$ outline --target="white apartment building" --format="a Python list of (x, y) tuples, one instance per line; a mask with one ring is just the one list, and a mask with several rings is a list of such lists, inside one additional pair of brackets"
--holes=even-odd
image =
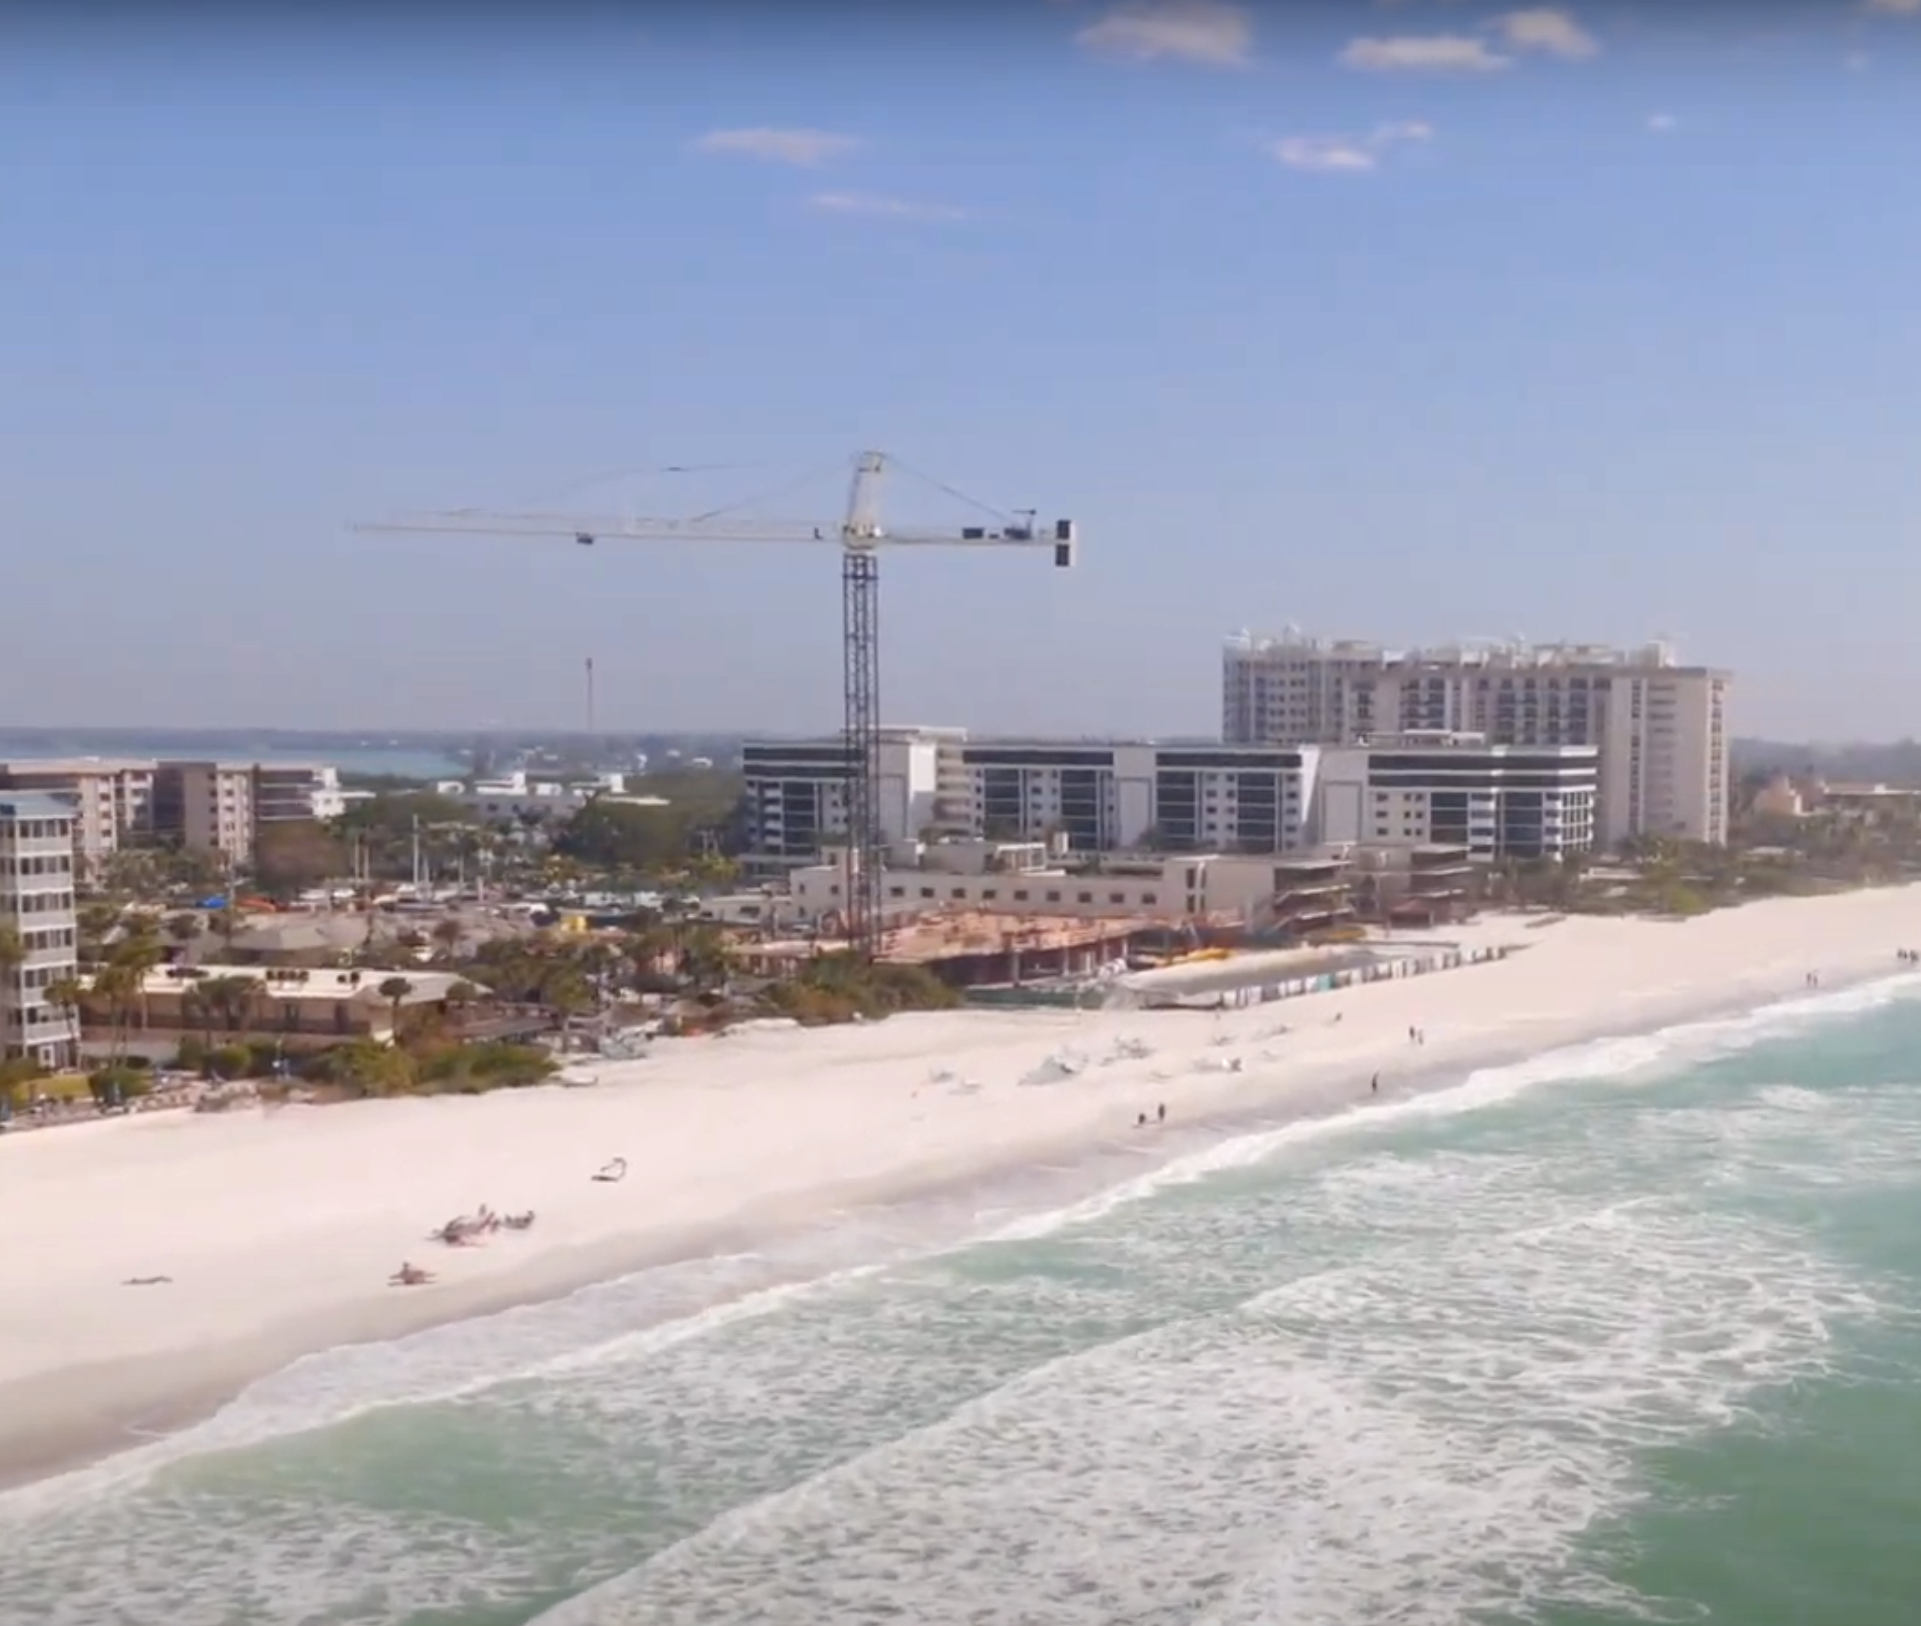
[(341, 788), (337, 767), (321, 764), (241, 764), (183, 760), (89, 758), (23, 759), (0, 764), (0, 790), (38, 791), (70, 798), (75, 815), (76, 850), (83, 880), (97, 879), (105, 859), (119, 850), (158, 838), (176, 840), (192, 850), (217, 854), (243, 868), (251, 860), (260, 824), (286, 820), (330, 820), (344, 813), (350, 795)]
[(1525, 746), (1588, 745), (1599, 751), (1598, 841), (1608, 847), (1641, 836), (1666, 836), (1719, 844), (1727, 839), (1730, 788), (1727, 672), (1679, 664), (1672, 646), (1658, 642), (1630, 651), (1594, 645), (1495, 643), (1398, 650), (1360, 641), (1320, 640), (1290, 629), (1280, 638), (1262, 639), (1242, 632), (1226, 641), (1223, 658), (1223, 740), (1236, 744), (1353, 746), (1390, 732), (1459, 732), (1483, 735), (1495, 743)]
[[(846, 838), (848, 761), (842, 741), (832, 738), (744, 744), (742, 762), (753, 856), (768, 868), (813, 862), (824, 843)], [(968, 806), (969, 785), (957, 752), (967, 737), (964, 729), (891, 726), (881, 732), (877, 789), (882, 836), (891, 843), (938, 831), (965, 835), (973, 828)]]
[(78, 1055), (78, 1014), (47, 1001), (46, 990), (77, 975), (77, 923), (75, 909), (76, 836), (80, 811), (70, 799), (48, 793), (0, 791), (0, 925), (18, 939), (19, 964), (0, 963), (0, 1057), (30, 1057), (49, 1069), (73, 1065)]
[(1365, 747), (1320, 749), (1316, 781), (1317, 830), (1323, 843), (1462, 847), (1475, 862), (1559, 860), (1588, 852), (1595, 847), (1600, 793), (1599, 752), (1594, 745), (1516, 746), (1490, 743), (1482, 736), (1436, 732), (1378, 738)]
[(74, 820), (74, 848), (83, 879), (96, 877), (107, 857), (152, 828), (152, 811), (157, 764), (151, 760), (86, 757), (65, 759), (25, 759), (0, 764), (0, 791), (37, 791), (68, 799)]
[(328, 764), (262, 763), (253, 766), (255, 822), (260, 823), (302, 820), (329, 821), (341, 817), (348, 806), (337, 767)]
[(169, 761), (158, 764), (154, 791), (153, 834), (177, 839), (185, 849), (213, 855), (232, 867), (245, 869), (253, 862), (256, 830), (255, 771), (252, 765), (214, 762)]
[[(1598, 752), (1591, 744), (1522, 748), (1493, 744), (1483, 736), (1437, 732), (1388, 737), (1354, 747), (1189, 745), (1131, 741), (972, 741), (961, 730), (892, 730), (882, 749), (882, 826), (890, 845), (933, 833), (1003, 842), (1058, 841), (1077, 854), (1128, 851), (1270, 855), (1296, 853), (1333, 840), (1460, 844), (1480, 859), (1553, 857), (1589, 849), (1596, 839)], [(845, 755), (838, 740), (746, 745), (743, 768), (756, 842), (753, 856), (772, 868), (810, 864), (845, 833)]]
[(567, 819), (593, 801), (604, 799), (630, 806), (661, 808), (670, 805), (666, 798), (629, 794), (625, 773), (605, 773), (586, 781), (570, 782), (533, 780), (525, 770), (517, 770), (503, 778), (468, 781), (450, 780), (436, 784), (436, 793), (488, 821), (534, 826)]
[[(882, 834), (890, 843), (930, 835), (980, 836), (1009, 842), (1062, 836), (1073, 851), (1096, 852), (1151, 846), (1196, 850), (1289, 851), (1305, 840), (1310, 790), (1300, 750), (1160, 745), (1146, 742), (972, 741), (963, 728), (886, 729), (880, 751), (879, 796)], [(742, 763), (756, 858), (773, 867), (813, 862), (823, 845), (846, 833), (846, 756), (838, 739), (747, 744)]]

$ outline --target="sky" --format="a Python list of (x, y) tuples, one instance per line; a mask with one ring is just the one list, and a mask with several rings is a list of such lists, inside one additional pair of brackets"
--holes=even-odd
[(850, 455), (871, 446), (902, 459), (882, 497), (889, 523), (937, 531), (1024, 509), (1080, 523), (1081, 564), (1067, 572), (1022, 551), (912, 549), (882, 563), (886, 719), (1070, 735), (1204, 733), (1218, 728), (1220, 639), (1239, 628), (1422, 643), (1473, 637), (1677, 642), (1684, 658), (1734, 668), (1736, 732), (1792, 739), (1921, 734), (1921, 283), (1921, 0), (1504, 9), (1457, 0), (1239, 6), (1211, 0), (703, 4), (253, 9), (15, 8), (0, 57), (0, 656), (0, 726), (579, 727), (590, 656), (602, 728), (828, 730), (840, 716), (839, 581), (835, 547), (358, 534), (347, 523), (417, 509), (552, 510), (838, 522)]

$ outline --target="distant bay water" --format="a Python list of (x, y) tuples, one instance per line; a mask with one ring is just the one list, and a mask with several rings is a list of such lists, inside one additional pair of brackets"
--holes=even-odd
[(212, 759), (254, 763), (327, 763), (346, 773), (428, 779), (460, 776), (467, 771), (465, 762), (421, 740), (383, 740), (377, 737), (312, 736), (267, 732), (220, 731), (196, 734), (182, 733), (36, 730), (0, 733), (0, 761), (79, 757)]

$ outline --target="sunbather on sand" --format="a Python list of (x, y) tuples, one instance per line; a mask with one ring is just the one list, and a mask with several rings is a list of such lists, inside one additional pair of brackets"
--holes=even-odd
[(171, 1276), (161, 1275), (138, 1277), (125, 1279), (121, 1285), (137, 1287), (170, 1284), (172, 1280)]
[(430, 1284), (434, 1279), (434, 1273), (414, 1266), (408, 1262), (403, 1262), (399, 1268), (389, 1279), (389, 1285), (402, 1286), (412, 1286)]
[(626, 1160), (621, 1157), (614, 1157), (600, 1168), (591, 1178), (597, 1182), (613, 1183), (622, 1180), (627, 1170)]

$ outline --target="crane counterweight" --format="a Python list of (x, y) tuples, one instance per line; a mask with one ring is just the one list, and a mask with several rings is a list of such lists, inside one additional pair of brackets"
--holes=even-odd
[(846, 923), (850, 946), (869, 959), (880, 951), (884, 928), (882, 875), (887, 851), (880, 813), (879, 747), (880, 736), (879, 550), (884, 547), (971, 546), (1051, 551), (1055, 568), (1074, 566), (1078, 539), (1075, 521), (1063, 518), (1043, 527), (1030, 510), (997, 527), (969, 526), (951, 530), (887, 530), (880, 524), (879, 486), (889, 461), (883, 453), (869, 451), (855, 458), (844, 515), (838, 522), (750, 523), (714, 515), (677, 519), (645, 519), (462, 510), (414, 515), (350, 525), (355, 532), (390, 534), (412, 533), (568, 537), (584, 548), (602, 540), (837, 543), (842, 548), (843, 684), (846, 829)]

